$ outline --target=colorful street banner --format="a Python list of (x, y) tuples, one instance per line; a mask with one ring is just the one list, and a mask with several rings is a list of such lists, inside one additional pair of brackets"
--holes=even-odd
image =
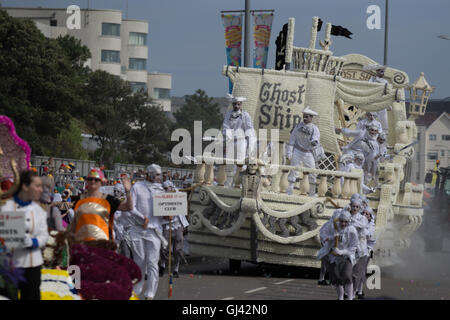
[[(234, 66), (241, 66), (241, 54), (242, 32), (242, 26), (243, 14), (222, 14), (222, 20), (225, 30), (226, 51), (227, 57), (227, 65)], [(232, 84), (230, 80), (229, 85), (229, 93), (232, 93)]]
[(271, 29), (273, 18), (273, 13), (262, 13), (258, 14), (253, 14), (254, 18), (254, 59), (253, 68), (266, 68), (267, 64), (268, 50), (270, 41)]

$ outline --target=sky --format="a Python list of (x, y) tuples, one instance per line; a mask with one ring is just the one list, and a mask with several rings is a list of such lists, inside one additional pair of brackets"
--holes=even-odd
[[(172, 73), (172, 96), (181, 96), (194, 93), (198, 89), (203, 89), (211, 97), (224, 97), (228, 89), (228, 80), (221, 73), (223, 65), (226, 65), (224, 30), (220, 15), (220, 10), (244, 10), (246, 0), (128, 0), (128, 18), (146, 20), (150, 23), (148, 40), (149, 52), (148, 71)], [(388, 66), (407, 72), (412, 83), (423, 71), (430, 85), (437, 87), (430, 98), (435, 99), (450, 97), (450, 41), (437, 38), (442, 34), (450, 36), (450, 0), (390, 0), (389, 5), (389, 17)], [(275, 40), (282, 27), (290, 17), (295, 18), (294, 47), (308, 47), (313, 16), (318, 16), (325, 22), (343, 26), (353, 32), (352, 39), (332, 36), (333, 43), (330, 48), (336, 57), (354, 53), (366, 55), (379, 63), (383, 63), (384, 51), (384, 22), (385, 0), (250, 0), (251, 10), (265, 9), (275, 9), (268, 58), (268, 68), (273, 68), (275, 60)], [(0, 0), (1, 6), (65, 8), (73, 3), (83, 9), (87, 7), (98, 9), (115, 9), (123, 11), (123, 17), (126, 18), (127, 0)], [(368, 30), (366, 22), (370, 15), (366, 12), (369, 5), (378, 5), (381, 10), (382, 21), (380, 30)], [(325, 38), (325, 27), (318, 34), (318, 41)]]

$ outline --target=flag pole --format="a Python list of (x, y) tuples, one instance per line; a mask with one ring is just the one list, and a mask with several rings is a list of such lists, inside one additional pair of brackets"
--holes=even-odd
[(388, 62), (387, 56), (388, 48), (388, 16), (389, 4), (389, 0), (385, 0), (385, 28), (384, 47), (384, 61), (383, 63), (386, 67)]
[(245, 32), (244, 49), (244, 67), (251, 67), (251, 54), (250, 49), (251, 45), (250, 28), (250, 0), (245, 0), (245, 27), (244, 34)]
[(168, 298), (171, 298), (172, 294), (172, 289), (173, 277), (171, 267), (171, 262), (172, 246), (171, 242), (172, 230), (172, 218), (173, 217), (169, 216), (169, 239), (168, 244), (169, 248), (168, 265)]

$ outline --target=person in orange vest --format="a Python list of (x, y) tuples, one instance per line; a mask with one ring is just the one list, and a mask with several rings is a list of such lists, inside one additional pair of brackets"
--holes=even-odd
[(69, 228), (74, 235), (74, 240), (78, 242), (88, 242), (98, 240), (113, 240), (113, 235), (112, 233), (114, 221), (114, 214), (116, 210), (125, 211), (131, 211), (133, 207), (130, 191), (131, 187), (130, 179), (125, 176), (122, 178), (126, 196), (126, 200), (121, 203), (121, 200), (111, 195), (107, 195), (100, 192), (100, 188), (105, 180), (103, 172), (96, 168), (92, 168), (87, 177), (87, 193), (81, 196), (79, 200), (73, 202), (73, 208), (75, 212), (74, 219)]

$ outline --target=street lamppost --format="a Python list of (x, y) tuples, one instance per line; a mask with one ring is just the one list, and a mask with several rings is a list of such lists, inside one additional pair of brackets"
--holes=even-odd
[(384, 47), (384, 61), (383, 63), (386, 67), (387, 65), (387, 60), (388, 42), (388, 16), (389, 4), (389, 0), (385, 0), (385, 28)]

